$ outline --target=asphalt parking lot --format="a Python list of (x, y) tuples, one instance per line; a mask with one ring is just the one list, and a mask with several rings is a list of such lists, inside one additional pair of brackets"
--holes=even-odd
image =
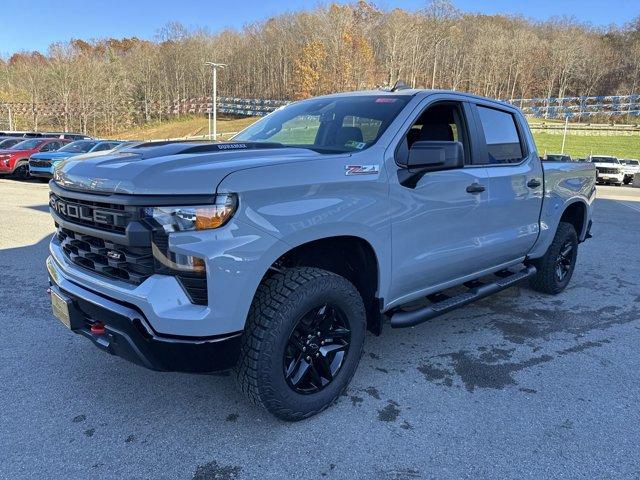
[(570, 287), (558, 297), (545, 296), (519, 286), (412, 329), (385, 331), (381, 337), (368, 336), (362, 361), (347, 394), (334, 406), (316, 418), (293, 424), (284, 423), (247, 404), (229, 375), (204, 376), (151, 372), (99, 351), (85, 339), (68, 332), (51, 316), (44, 263), (53, 226), (47, 210), (47, 184), (0, 179), (0, 370), (0, 478), (154, 478), (200, 479), (297, 478), (358, 479), (531, 478), (640, 479), (640, 354), (640, 188), (599, 187), (591, 240), (581, 245), (577, 267)]

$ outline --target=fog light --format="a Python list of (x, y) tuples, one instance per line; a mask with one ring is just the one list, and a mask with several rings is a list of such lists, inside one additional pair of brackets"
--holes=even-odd
[[(158, 262), (165, 268), (170, 270), (174, 273), (185, 272), (196, 274), (200, 276), (205, 276), (206, 272), (206, 265), (204, 259), (195, 256), (180, 254), (169, 251), (164, 252), (154, 243), (152, 243), (152, 250), (154, 258)], [(161, 269), (158, 273), (164, 273)]]

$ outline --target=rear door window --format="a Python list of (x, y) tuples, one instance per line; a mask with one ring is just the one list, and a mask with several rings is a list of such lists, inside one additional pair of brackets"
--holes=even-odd
[(524, 152), (521, 139), (518, 130), (515, 118), (511, 113), (497, 109), (481, 106), (477, 106), (477, 110), (484, 135), (487, 148), (488, 159), (487, 164), (503, 164), (520, 163), (524, 157)]

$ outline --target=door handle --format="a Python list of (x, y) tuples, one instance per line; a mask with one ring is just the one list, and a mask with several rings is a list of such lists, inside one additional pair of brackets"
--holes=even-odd
[(475, 194), (480, 193), (485, 191), (485, 187), (482, 185), (478, 183), (474, 183), (466, 187), (466, 192), (473, 194)]
[(541, 186), (541, 181), (537, 179), (532, 179), (528, 181), (526, 185), (530, 188), (536, 188), (540, 186)]

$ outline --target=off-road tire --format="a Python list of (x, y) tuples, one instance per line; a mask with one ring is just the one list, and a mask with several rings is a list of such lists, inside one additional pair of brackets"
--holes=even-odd
[[(252, 402), (263, 407), (276, 417), (288, 421), (296, 421), (315, 415), (330, 406), (343, 392), (352, 378), (361, 357), (366, 329), (365, 308), (359, 292), (349, 281), (339, 275), (317, 268), (298, 267), (285, 270), (270, 277), (259, 286), (251, 306), (242, 340), (240, 356), (235, 371), (239, 386)], [(298, 322), (307, 312), (323, 302), (328, 302), (341, 310), (348, 319), (351, 335), (349, 348), (340, 369), (333, 380), (318, 392), (307, 394), (298, 393), (286, 382), (283, 368), (285, 347), (293, 330)]]
[[(531, 262), (537, 269), (537, 273), (530, 279), (529, 283), (531, 288), (537, 291), (550, 294), (557, 294), (563, 291), (568, 284), (572, 276), (576, 263), (578, 247), (578, 239), (576, 231), (572, 224), (560, 221), (554, 239), (544, 256)], [(556, 273), (557, 263), (561, 249), (568, 242), (572, 243), (571, 260), (569, 270), (561, 281)]]

